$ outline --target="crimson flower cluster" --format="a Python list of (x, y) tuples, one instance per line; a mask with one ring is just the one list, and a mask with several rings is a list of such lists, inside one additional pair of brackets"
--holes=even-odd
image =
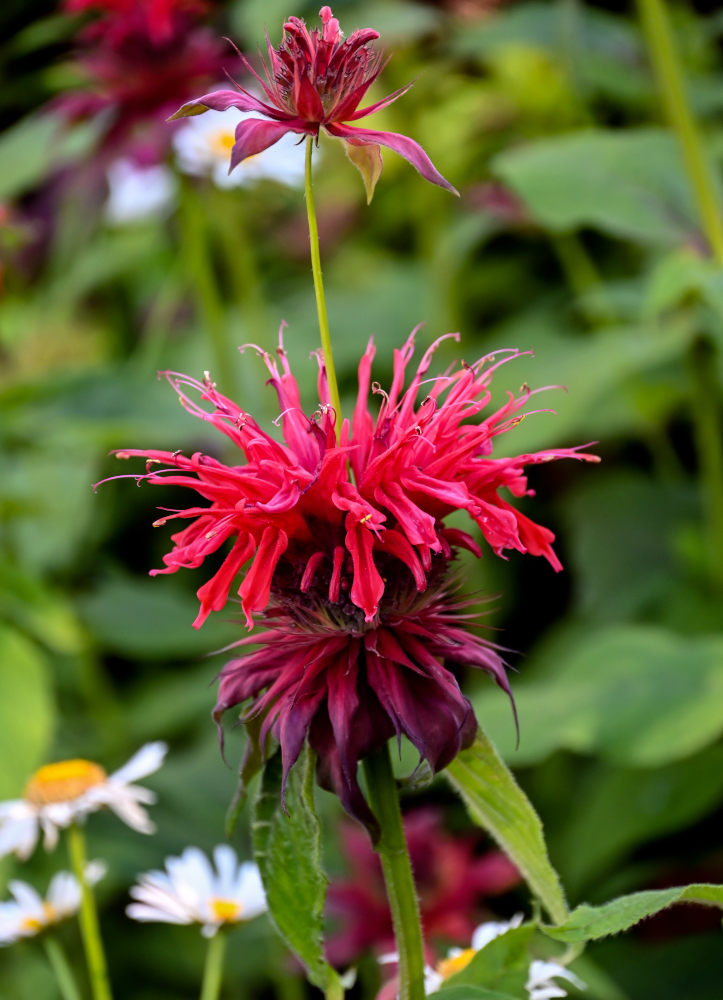
[[(215, 717), (236, 706), (247, 705), (243, 719), (262, 717), (261, 741), (270, 733), (280, 743), (285, 776), (296, 760), (306, 739), (317, 752), (319, 783), (336, 791), (349, 811), (370, 824), (374, 822), (357, 780), (357, 764), (392, 737), (406, 735), (434, 770), (444, 767), (475, 736), (476, 720), (451, 668), (479, 667), (510, 692), (499, 650), (477, 633), (468, 605), (455, 597), (449, 571), (457, 550), (464, 547), (480, 557), (483, 551), (470, 533), (444, 523), (449, 514), (463, 509), (497, 555), (509, 549), (544, 556), (556, 570), (562, 568), (552, 549), (553, 533), (529, 519), (499, 493), (504, 488), (514, 499), (530, 494), (524, 467), (560, 458), (597, 459), (575, 447), (509, 457), (493, 457), (494, 440), (521, 420), (533, 392), (526, 388), (486, 416), (493, 371), (520, 354), (508, 350), (431, 379), (426, 378), (438, 340), (425, 353), (404, 388), (414, 349), (414, 332), (394, 357), (393, 382), (387, 392), (370, 380), (375, 348), (370, 341), (358, 367), (358, 393), (353, 415), (337, 429), (322, 358), (318, 355), (318, 409), (307, 416), (281, 342), (278, 351), (280, 364), (261, 351), (281, 409), (282, 442), (269, 435), (237, 404), (220, 394), (208, 376), (201, 382), (177, 373), (165, 373), (187, 410), (225, 434), (238, 449), (238, 461), (229, 465), (207, 454), (134, 449), (117, 452), (119, 458), (145, 457), (148, 471), (137, 480), (192, 489), (206, 503), (163, 514), (156, 526), (175, 520), (189, 523), (172, 536), (174, 544), (157, 574), (198, 567), (229, 541), (231, 547), (212, 576), (200, 588), (197, 628), (237, 590), (248, 628), (260, 614), (265, 630), (237, 642), (240, 654), (223, 669)], [(369, 410), (370, 391), (381, 400), (375, 417)]]
[(321, 127), (330, 135), (342, 139), (351, 150), (363, 148), (376, 163), (371, 172), (381, 173), (380, 145), (390, 148), (408, 160), (425, 179), (455, 193), (455, 189), (438, 171), (420, 145), (404, 134), (362, 128), (348, 124), (386, 107), (409, 90), (411, 83), (365, 108), (359, 105), (383, 68), (383, 58), (370, 44), (380, 36), (374, 29), (360, 29), (345, 38), (329, 6), (320, 9), (322, 28), (309, 31), (301, 18), (291, 16), (284, 25), (282, 43), (275, 49), (268, 41), (268, 65), (264, 64), (260, 75), (242, 54), (242, 62), (263, 92), (264, 100), (238, 85), (235, 90), (218, 90), (199, 97), (183, 105), (172, 117), (177, 118), (204, 113), (209, 110), (224, 111), (231, 107), (261, 115), (260, 119), (246, 119), (237, 126), (230, 162), (230, 170), (247, 158), (268, 148), (288, 132), (318, 137)]

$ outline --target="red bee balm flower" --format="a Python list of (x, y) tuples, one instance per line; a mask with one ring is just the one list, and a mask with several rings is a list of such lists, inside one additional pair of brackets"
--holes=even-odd
[(212, 92), (183, 105), (172, 118), (200, 114), (209, 110), (222, 111), (234, 106), (242, 111), (259, 113), (263, 118), (242, 121), (237, 127), (235, 143), (231, 151), (230, 170), (247, 158), (271, 146), (289, 131), (318, 137), (321, 126), (329, 134), (345, 141), (350, 157), (361, 170), (372, 190), (381, 170), (380, 144), (393, 149), (410, 162), (424, 178), (453, 192), (458, 193), (436, 169), (420, 145), (405, 135), (360, 128), (344, 123), (358, 120), (390, 104), (411, 88), (411, 83), (371, 105), (359, 109), (360, 102), (383, 68), (383, 57), (369, 45), (380, 36), (372, 29), (357, 30), (346, 40), (329, 6), (321, 7), (322, 29), (309, 31), (301, 18), (291, 17), (284, 25), (282, 44), (275, 50), (267, 39), (269, 66), (264, 65), (262, 78), (242, 55), (242, 62), (259, 84), (267, 100), (262, 100), (237, 85), (237, 89)]
[[(263, 736), (271, 730), (281, 744), (285, 773), (295, 761), (306, 736), (319, 752), (319, 781), (336, 789), (348, 810), (369, 820), (369, 813), (356, 781), (356, 763), (395, 734), (406, 734), (435, 770), (444, 766), (473, 738), (476, 724), (471, 707), (445, 663), (480, 667), (508, 692), (503, 663), (493, 647), (468, 629), (464, 605), (451, 597), (447, 571), (458, 547), (482, 554), (469, 533), (445, 526), (444, 519), (455, 510), (466, 510), (496, 554), (510, 548), (546, 557), (555, 569), (562, 568), (552, 549), (553, 534), (516, 510), (498, 491), (505, 486), (514, 498), (529, 494), (524, 466), (566, 457), (597, 461), (577, 448), (546, 451), (509, 458), (492, 458), (493, 439), (518, 423), (533, 392), (527, 389), (478, 423), (471, 422), (488, 405), (494, 368), (520, 354), (514, 349), (427, 381), (428, 394), (416, 403), (438, 340), (424, 355), (405, 392), (405, 373), (414, 351), (414, 332), (395, 355), (393, 381), (388, 393), (373, 385), (382, 402), (375, 420), (367, 409), (374, 345), (370, 342), (359, 364), (359, 393), (351, 422), (343, 420), (338, 444), (323, 363), (319, 354), (319, 409), (309, 418), (302, 411), (297, 384), (280, 345), (281, 373), (271, 357), (261, 352), (280, 402), (284, 443), (274, 440), (206, 377), (203, 383), (175, 373), (165, 373), (186, 408), (224, 433), (237, 445), (246, 462), (230, 466), (202, 453), (126, 450), (117, 457), (145, 456), (148, 472), (137, 480), (190, 487), (209, 503), (164, 515), (156, 525), (178, 518), (192, 522), (172, 537), (175, 544), (159, 574), (197, 566), (231, 538), (233, 546), (214, 575), (197, 591), (201, 604), (195, 627), (226, 603), (238, 572), (252, 560), (238, 591), (249, 628), (256, 613), (265, 612), (267, 630), (236, 645), (260, 644), (260, 648), (229, 663), (223, 672), (216, 716), (248, 699), (256, 699), (249, 714), (265, 714)], [(210, 413), (186, 394), (189, 387), (212, 406)]]

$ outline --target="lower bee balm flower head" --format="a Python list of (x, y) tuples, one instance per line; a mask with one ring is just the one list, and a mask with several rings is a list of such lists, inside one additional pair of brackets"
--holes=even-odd
[[(323, 361), (319, 358), (318, 409), (309, 417), (302, 410), (298, 388), (281, 344), (278, 351), (282, 370), (270, 356), (261, 352), (280, 403), (283, 443), (266, 434), (247, 413), (218, 392), (209, 376), (202, 383), (175, 373), (166, 374), (187, 409), (231, 438), (245, 460), (231, 466), (202, 453), (123, 450), (119, 458), (146, 457), (148, 470), (137, 481), (193, 488), (208, 504), (165, 514), (156, 525), (177, 518), (191, 523), (175, 534), (161, 574), (200, 565), (229, 539), (233, 545), (216, 572), (197, 592), (201, 605), (195, 626), (225, 605), (240, 569), (250, 562), (238, 591), (248, 627), (263, 612), (266, 631), (238, 642), (261, 647), (232, 660), (223, 671), (216, 715), (253, 699), (245, 717), (263, 715), (262, 739), (270, 731), (281, 745), (285, 774), (296, 760), (306, 737), (319, 753), (319, 780), (337, 791), (348, 810), (367, 820), (370, 814), (356, 780), (357, 761), (381, 747), (391, 735), (406, 735), (435, 770), (446, 765), (473, 738), (477, 723), (450, 667), (477, 667), (487, 671), (504, 690), (509, 690), (499, 651), (470, 628), (468, 607), (455, 598), (448, 574), (457, 550), (464, 547), (479, 557), (483, 552), (472, 535), (444, 522), (451, 513), (464, 509), (497, 555), (509, 549), (545, 556), (555, 569), (562, 568), (552, 549), (553, 533), (531, 521), (498, 493), (504, 487), (515, 499), (529, 494), (524, 467), (564, 457), (595, 461), (596, 457), (573, 448), (493, 458), (494, 439), (518, 424), (533, 393), (527, 387), (480, 420), (490, 401), (490, 381), (497, 366), (520, 355), (514, 350), (492, 355), (433, 379), (426, 378), (438, 340), (425, 352), (405, 391), (405, 380), (414, 349), (414, 332), (396, 354), (390, 391), (370, 382), (374, 348), (371, 341), (360, 361), (358, 397), (351, 421), (343, 420), (338, 437)], [(369, 411), (369, 389), (382, 400), (375, 418)], [(186, 390), (194, 390), (211, 408), (203, 408)]]

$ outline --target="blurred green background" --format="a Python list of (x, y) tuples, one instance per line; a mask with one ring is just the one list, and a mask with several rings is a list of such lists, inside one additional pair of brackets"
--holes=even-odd
[[(545, 821), (552, 857), (573, 902), (602, 902), (616, 892), (723, 878), (723, 639), (720, 634), (723, 579), (720, 411), (723, 277), (709, 255), (675, 138), (666, 128), (634, 9), (625, 3), (440, 1), (334, 4), (344, 30), (374, 26), (392, 57), (372, 97), (416, 81), (410, 93), (374, 118), (374, 127), (410, 133), (461, 193), (459, 201), (428, 184), (390, 151), (371, 207), (339, 144), (323, 135), (315, 182), (331, 328), (345, 403), (354, 399), (356, 364), (370, 334), (377, 343), (376, 379), (388, 381), (393, 351), (421, 321), (420, 349), (447, 330), (461, 331), (461, 343), (439, 349), (439, 364), (513, 346), (535, 354), (500, 370), (495, 390), (558, 385), (537, 399), (548, 410), (528, 418), (499, 444), (515, 453), (596, 441), (601, 467), (559, 463), (534, 469), (528, 513), (557, 532), (563, 575), (531, 557), (464, 562), (467, 590), (495, 597), (489, 619), (513, 655), (521, 731), (518, 748), (508, 707), (485, 679), (465, 678), (481, 723), (498, 744)], [(121, 222), (107, 218), (107, 169), (129, 150), (112, 132), (113, 104), (70, 124), (63, 100), (91, 89), (76, 40), (103, 11), (71, 13), (44, 2), (7, 4), (1, 17), (0, 330), (0, 797), (17, 798), (32, 770), (45, 760), (82, 755), (116, 768), (145, 740), (169, 740), (170, 760), (148, 784), (159, 791), (156, 837), (142, 838), (105, 815), (89, 823), (90, 852), (111, 866), (100, 890), (106, 939), (118, 997), (195, 997), (204, 946), (192, 930), (134, 925), (122, 915), (134, 875), (193, 842), (207, 849), (223, 839), (223, 816), (235, 786), (234, 770), (222, 764), (210, 715), (221, 657), (206, 656), (240, 635), (233, 608), (194, 632), (195, 596), (205, 571), (147, 579), (168, 547), (168, 529), (151, 530), (156, 506), (176, 506), (174, 491), (139, 489), (130, 480), (90, 486), (120, 471), (108, 451), (125, 446), (217, 450), (220, 444), (181, 410), (157, 369), (211, 374), (266, 426), (278, 414), (259, 359), (235, 348), (249, 341), (272, 349), (282, 319), (291, 363), (313, 411), (316, 328), (302, 191), (265, 180), (231, 190), (179, 174), (167, 144), (157, 156), (171, 172), (175, 191), (163, 213)], [(723, 954), (716, 914), (687, 906), (587, 951), (602, 975), (589, 1000), (712, 1000), (721, 993)], [(670, 7), (693, 106), (717, 170), (723, 156), (722, 14), (715, 4), (675, 4)], [(251, 52), (293, 12), (315, 23), (315, 7), (245, 0), (211, 4), (195, 23)], [(235, 937), (225, 996), (278, 997), (292, 986), (269, 982), (281, 948), (260, 920)], [(55, 986), (35, 942), (0, 952), (0, 995), (8, 1000), (53, 998)], [(63, 853), (0, 869), (43, 885)], [(322, 795), (331, 870), (341, 867), (333, 842), (340, 807)], [(168, 128), (150, 94), (143, 127), (160, 135)], [(463, 824), (443, 784), (424, 793)], [(242, 751), (243, 735), (234, 730), (227, 741), (232, 766)], [(237, 846), (249, 850), (243, 817)], [(71, 927), (63, 937), (77, 951)]]

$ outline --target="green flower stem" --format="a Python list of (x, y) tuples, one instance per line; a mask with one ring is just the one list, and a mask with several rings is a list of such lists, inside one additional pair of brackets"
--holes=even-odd
[(64, 950), (58, 941), (46, 932), (42, 937), (42, 941), (47, 957), (55, 975), (61, 997), (65, 1000), (81, 1000), (81, 995), (76, 983), (70, 964)]
[(203, 977), (200, 1000), (218, 1000), (221, 988), (223, 975), (223, 965), (226, 947), (226, 934), (220, 929), (216, 934), (209, 939)]
[[(716, 262), (723, 267), (723, 218), (711, 170), (696, 123), (687, 100), (683, 75), (664, 3), (660, 0), (638, 0), (641, 19), (666, 114), (678, 138), (703, 229)], [(720, 413), (717, 405), (718, 389), (713, 373), (715, 369), (715, 348), (709, 343), (700, 340), (691, 350), (692, 402), (696, 438), (705, 500), (709, 542), (712, 555), (710, 570), (713, 581), (720, 586), (723, 582), (723, 565), (716, 554), (723, 551), (723, 443), (720, 432)]]
[(322, 350), (325, 364), (331, 402), (336, 414), (337, 439), (341, 425), (341, 407), (330, 337), (323, 283), (321, 267), (318, 230), (312, 184), (312, 160), (313, 136), (307, 136), (305, 168), (305, 195), (309, 232), (312, 269)]
[(701, 481), (708, 535), (708, 570), (710, 578), (717, 587), (723, 588), (723, 509), (723, 444), (720, 431), (721, 421), (720, 391), (716, 374), (716, 348), (707, 340), (700, 338), (692, 346), (690, 353), (690, 363), (695, 441), (699, 459)]
[(83, 829), (77, 824), (72, 824), (68, 830), (68, 842), (71, 866), (81, 888), (81, 906), (79, 914), (80, 929), (89, 973), (93, 1000), (112, 1000), (112, 995), (103, 945), (101, 937), (97, 910), (93, 893), (86, 876), (86, 861), (85, 839)]
[(190, 181), (181, 178), (180, 185), (180, 204), (181, 242), (187, 268), (195, 295), (201, 320), (208, 339), (215, 370), (210, 374), (218, 384), (223, 394), (233, 398), (237, 396), (234, 375), (235, 352), (230, 346), (227, 329), (226, 316), (212, 263), (205, 220), (205, 212)]
[[(580, 238), (572, 232), (551, 235), (552, 245), (570, 287), (575, 295), (583, 299), (584, 303), (584, 316), (591, 325), (613, 324), (616, 318), (607, 298), (604, 283)], [(591, 292), (595, 295), (594, 305), (584, 300)]]
[(234, 199), (233, 212), (229, 211), (229, 191), (215, 189), (211, 194), (214, 210), (214, 223), (219, 239), (219, 245), (224, 257), (234, 293), (245, 321), (244, 328), (248, 330), (251, 340), (266, 350), (274, 351), (275, 347), (270, 336), (270, 324), (265, 296), (263, 279), (257, 263), (253, 240), (249, 235), (245, 212), (246, 204), (242, 193)]
[(390, 905), (399, 959), (400, 1000), (423, 1000), (425, 995), (423, 943), (417, 899), (409, 856), (403, 830), (397, 787), (392, 770), (389, 745), (365, 759), (363, 763), (370, 805), (379, 823), (381, 836), (375, 848), (380, 858)]
[(663, 0), (638, 0), (641, 21), (651, 61), (653, 65), (665, 112), (675, 132), (681, 147), (686, 170), (693, 190), (702, 225), (714, 257), (723, 266), (723, 222), (709, 162), (706, 156), (698, 129), (687, 100), (683, 75)]

